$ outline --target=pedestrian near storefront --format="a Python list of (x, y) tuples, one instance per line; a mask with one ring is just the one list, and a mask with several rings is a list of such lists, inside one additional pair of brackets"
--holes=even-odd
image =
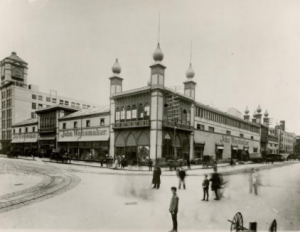
[(202, 183), (203, 191), (203, 197), (202, 201), (205, 201), (205, 197), (207, 202), (209, 199), (209, 179), (208, 181), (207, 176), (205, 173), (204, 179)]
[(191, 169), (190, 162), (190, 160), (188, 156), (186, 160), (187, 162), (187, 168), (190, 169)]
[(152, 171), (153, 162), (150, 158), (148, 163), (149, 169), (149, 171)]
[(185, 181), (186, 173), (184, 169), (183, 168), (179, 168), (179, 174), (178, 172), (179, 181), (179, 185), (178, 189), (181, 189), (181, 184), (183, 184), (183, 189), (186, 189)]
[(154, 168), (153, 175), (152, 184), (154, 185), (153, 188), (155, 188), (159, 189), (161, 181), (160, 180), (161, 170), (159, 166), (160, 165), (156, 165), (155, 170)]
[(169, 210), (169, 211), (171, 214), (172, 221), (173, 225), (173, 229), (169, 232), (177, 232), (178, 223), (177, 222), (177, 216), (179, 205), (179, 198), (176, 193), (177, 190), (176, 187), (172, 187), (171, 190), (171, 191), (173, 195), (171, 199)]
[(215, 191), (215, 199), (213, 200), (220, 200), (219, 191), (221, 185), (221, 181), (219, 173), (218, 174), (217, 169), (215, 166), (214, 171), (214, 172), (211, 177), (210, 180), (212, 182), (211, 187), (211, 189), (214, 193)]

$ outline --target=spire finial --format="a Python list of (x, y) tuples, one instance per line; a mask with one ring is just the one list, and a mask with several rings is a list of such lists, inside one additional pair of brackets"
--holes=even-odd
[(192, 41), (191, 39), (191, 43), (190, 56), (190, 65), (192, 62)]
[(159, 13), (159, 18), (158, 31), (158, 43), (160, 43), (160, 11)]

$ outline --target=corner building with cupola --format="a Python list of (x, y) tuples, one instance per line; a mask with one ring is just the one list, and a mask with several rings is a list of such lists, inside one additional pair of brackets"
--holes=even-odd
[(121, 67), (117, 59), (112, 68), (113, 75), (110, 78), (110, 148), (109, 152), (112, 157), (119, 156), (125, 156), (127, 159), (134, 160), (150, 158), (154, 160), (158, 158), (174, 159), (183, 158), (202, 158), (203, 155), (209, 155), (218, 160), (233, 158), (246, 159), (249, 153), (260, 151), (260, 142), (259, 125), (204, 105), (195, 101), (196, 90), (195, 92), (196, 83), (194, 80), (195, 73), (191, 63), (186, 73), (186, 78), (183, 83), (184, 85), (184, 93), (179, 93), (165, 86), (166, 70), (166, 66), (162, 63), (164, 56), (159, 44), (153, 55), (154, 62), (150, 67), (150, 79), (147, 86), (131, 90), (124, 91), (122, 86), (123, 80), (121, 76)]

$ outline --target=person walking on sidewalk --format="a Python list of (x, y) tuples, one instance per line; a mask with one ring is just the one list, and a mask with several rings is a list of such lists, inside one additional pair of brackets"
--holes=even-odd
[(149, 169), (149, 171), (152, 171), (153, 162), (150, 158), (148, 163)]
[(170, 208), (169, 206), (169, 211), (171, 214), (173, 225), (173, 229), (169, 232), (177, 232), (177, 227), (178, 225), (177, 220), (177, 216), (179, 205), (179, 198), (176, 193), (177, 190), (176, 187), (172, 187), (171, 190), (171, 191), (173, 195), (171, 199)]
[(159, 189), (161, 181), (160, 183), (160, 180), (161, 170), (158, 164), (157, 164), (153, 172), (153, 176), (152, 183), (154, 186), (153, 188), (155, 188)]
[(206, 173), (202, 184), (203, 190), (203, 197), (202, 201), (205, 201), (205, 197), (206, 197), (206, 201), (208, 201), (209, 197), (209, 190), (208, 192), (209, 188), (209, 179), (208, 181), (207, 176)]
[(179, 169), (178, 175), (179, 179), (179, 185), (178, 189), (181, 189), (181, 182), (183, 185), (183, 189), (186, 189), (185, 181), (186, 173), (185, 171), (182, 167), (180, 168)]
[(211, 190), (215, 192), (215, 194), (216, 198), (213, 200), (220, 200), (219, 191), (221, 183), (221, 181), (219, 173), (218, 174), (217, 169), (215, 166), (214, 171), (214, 172), (211, 177), (210, 180), (212, 182), (211, 186)]

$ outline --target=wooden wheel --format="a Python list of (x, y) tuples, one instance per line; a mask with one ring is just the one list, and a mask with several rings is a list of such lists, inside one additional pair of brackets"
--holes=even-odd
[(232, 222), (231, 225), (230, 231), (237, 231), (235, 232), (243, 231), (243, 218), (241, 213), (239, 211), (234, 217)]
[(274, 219), (271, 224), (269, 230), (269, 232), (276, 232), (277, 230), (277, 223), (275, 219)]

